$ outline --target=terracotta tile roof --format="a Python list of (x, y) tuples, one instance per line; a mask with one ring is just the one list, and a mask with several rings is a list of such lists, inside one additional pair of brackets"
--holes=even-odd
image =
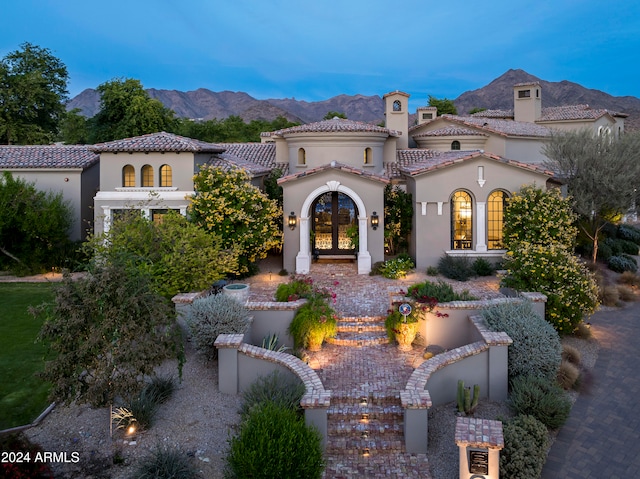
[(258, 176), (268, 174), (272, 168), (264, 167), (243, 159), (223, 153), (223, 154), (213, 156), (208, 162), (208, 164), (219, 167), (225, 170), (228, 170), (236, 168), (243, 169), (250, 173), (253, 176)]
[(396, 155), (396, 161), (385, 163), (385, 173), (388, 178), (395, 179), (402, 177), (402, 171), (406, 168), (410, 168), (414, 165), (419, 164), (435, 164), (439, 162), (446, 161), (446, 159), (455, 158), (468, 155), (470, 151), (463, 151), (457, 150), (444, 152), (428, 149), (410, 148), (412, 149), (397, 150)]
[(518, 122), (510, 120), (501, 119), (451, 115), (445, 114), (441, 118), (454, 122), (460, 125), (476, 128), (503, 136), (539, 137), (542, 138), (550, 136), (551, 132), (547, 127), (533, 123), (525, 122)]
[(400, 136), (399, 132), (367, 123), (338, 118), (291, 127), (275, 131), (263, 136), (282, 136), (300, 133), (343, 133), (366, 132), (386, 134), (390, 136)]
[(0, 168), (5, 169), (40, 168), (55, 168), (66, 169), (64, 168), (84, 169), (96, 164), (99, 160), (99, 155), (90, 150), (88, 146), (80, 145), (61, 145), (39, 146), (0, 146)]
[(89, 148), (96, 152), (182, 152), (205, 153), (221, 153), (224, 149), (217, 145), (165, 132), (159, 132), (140, 136), (96, 144)]
[(221, 156), (225, 158), (239, 158), (267, 168), (273, 168), (276, 162), (276, 148), (274, 143), (221, 143), (217, 145), (225, 150)]
[(584, 105), (577, 105), (543, 108), (541, 116), (538, 121), (561, 121), (566, 120), (595, 120), (605, 115), (618, 116), (626, 117), (628, 115), (603, 109), (593, 109), (586, 104)]
[(338, 170), (357, 175), (376, 181), (384, 183), (388, 183), (389, 179), (383, 174), (370, 173), (358, 168), (333, 161), (331, 163), (299, 172), (283, 177), (278, 180), (278, 184), (280, 184), (298, 179), (303, 177), (308, 176), (332, 169), (334, 170)]
[(414, 135), (412, 136), (415, 138), (428, 137), (451, 136), (487, 136), (487, 135), (479, 131), (457, 126), (446, 126), (439, 129), (428, 131)]
[(422, 161), (416, 161), (410, 164), (400, 167), (399, 171), (410, 176), (414, 176), (450, 166), (477, 158), (481, 156), (488, 159), (498, 162), (540, 173), (548, 176), (553, 177), (553, 172), (544, 168), (540, 165), (525, 163), (507, 159), (493, 154), (480, 151), (459, 151), (457, 152), (444, 152), (439, 156), (432, 158), (427, 158)]
[(508, 109), (504, 110), (498, 109), (490, 109), (474, 113), (469, 116), (474, 117), (491, 118), (495, 118), (514, 119), (514, 114), (513, 109)]

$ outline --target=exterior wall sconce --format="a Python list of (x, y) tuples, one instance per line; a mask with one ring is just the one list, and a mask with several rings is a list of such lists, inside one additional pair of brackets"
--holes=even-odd
[(291, 230), (293, 230), (296, 228), (297, 224), (297, 218), (294, 212), (291, 212), (289, 216), (288, 217), (288, 225)]
[(374, 211), (371, 216), (371, 225), (373, 229), (373, 230), (377, 230), (377, 229), (379, 225), (379, 218), (378, 214)]

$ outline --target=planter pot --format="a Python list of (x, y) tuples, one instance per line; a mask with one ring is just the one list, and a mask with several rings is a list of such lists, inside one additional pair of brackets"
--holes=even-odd
[(250, 289), (250, 285), (243, 283), (235, 283), (226, 285), (222, 289), (223, 294), (231, 296), (243, 304), (248, 300)]
[(316, 352), (321, 350), (322, 348), (322, 341), (318, 343), (316, 342), (309, 342), (307, 346), (307, 350), (312, 352)]
[(400, 351), (408, 351), (412, 350), (412, 344), (416, 337), (418, 329), (418, 323), (417, 322), (413, 323), (401, 323), (397, 324), (395, 328), (395, 339), (397, 343), (397, 346)]

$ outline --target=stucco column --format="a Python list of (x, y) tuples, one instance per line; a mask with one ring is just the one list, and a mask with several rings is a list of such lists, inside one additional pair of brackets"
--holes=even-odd
[(359, 246), (357, 262), (358, 262), (358, 274), (368, 274), (371, 270), (371, 257), (368, 251), (368, 242), (367, 217), (358, 217), (359, 227)]
[(487, 252), (486, 237), (486, 202), (477, 202), (476, 213), (476, 240), (475, 251), (480, 252)]
[(309, 217), (301, 217), (299, 226), (300, 234), (300, 242), (299, 251), (296, 257), (296, 274), (308, 274), (310, 270), (311, 259), (310, 250), (310, 230)]
[(108, 233), (110, 229), (112, 216), (111, 208), (108, 206), (104, 206), (102, 207), (103, 211), (103, 233)]

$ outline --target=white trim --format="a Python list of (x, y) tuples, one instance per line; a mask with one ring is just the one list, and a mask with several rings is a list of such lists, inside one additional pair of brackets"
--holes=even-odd
[(93, 199), (100, 201), (132, 201), (155, 200), (190, 200), (195, 193), (194, 191), (167, 191), (151, 189), (152, 190), (138, 191), (98, 191)]
[(487, 246), (485, 242), (486, 236), (486, 202), (476, 202), (476, 243), (475, 250), (478, 252), (487, 252)]

